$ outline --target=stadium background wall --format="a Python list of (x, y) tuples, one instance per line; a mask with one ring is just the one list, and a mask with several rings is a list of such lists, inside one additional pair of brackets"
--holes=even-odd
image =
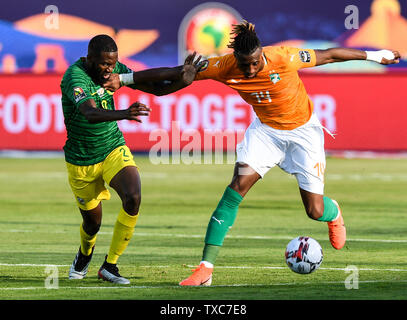
[[(350, 150), (369, 150), (390, 152), (407, 150), (407, 130), (405, 121), (407, 116), (407, 74), (402, 72), (392, 72), (384, 74), (331, 74), (303, 73), (301, 76), (315, 106), (315, 110), (323, 125), (335, 135), (335, 139), (326, 133), (325, 144), (327, 150), (339, 151)], [(149, 151), (166, 133), (169, 138), (168, 148), (176, 149), (192, 143), (203, 149), (214, 147), (203, 142), (205, 134), (220, 136), (234, 135), (233, 144), (223, 143), (220, 147), (224, 150), (234, 149), (254, 116), (249, 105), (244, 102), (236, 92), (222, 84), (208, 80), (195, 83), (189, 87), (168, 96), (157, 97), (127, 88), (120, 89), (115, 95), (116, 106), (123, 109), (136, 100), (147, 103), (152, 109), (151, 117), (143, 119), (142, 125), (127, 121), (121, 121), (119, 125), (125, 136), (128, 146), (134, 151)], [(30, 74), (17, 74), (13, 75), (0, 75), (0, 149), (27, 150), (62, 150), (66, 138), (59, 89), (61, 74), (34, 75)]]

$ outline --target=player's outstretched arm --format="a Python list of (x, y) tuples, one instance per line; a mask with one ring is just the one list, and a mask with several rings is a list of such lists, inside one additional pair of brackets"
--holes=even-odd
[(201, 61), (201, 55), (195, 60), (196, 54), (195, 52), (186, 58), (184, 65), (171, 68), (154, 68), (126, 74), (112, 74), (109, 80), (104, 85), (105, 88), (115, 91), (124, 85), (136, 89), (159, 96), (168, 94), (179, 90), (191, 84), (194, 80), (196, 74), (205, 62)]
[(196, 59), (196, 52), (188, 56), (185, 61), (183, 66), (181, 66), (179, 79), (173, 80), (168, 80), (156, 82), (145, 83), (135, 86), (140, 90), (159, 96), (166, 95), (174, 92), (184, 88), (190, 85), (194, 80), (197, 73), (203, 65), (205, 61), (201, 61), (201, 55)]
[(346, 48), (331, 48), (324, 50), (315, 50), (316, 58), (316, 65), (322, 65), (330, 63), (347, 61), (354, 60), (365, 60), (374, 61), (385, 65), (399, 63), (400, 55), (398, 51), (383, 50), (375, 51), (365, 51), (356, 49)]
[(148, 116), (150, 111), (151, 111), (149, 107), (139, 102), (136, 102), (129, 106), (129, 108), (122, 110), (112, 110), (97, 108), (94, 99), (89, 99), (78, 106), (80, 111), (90, 123), (96, 123), (113, 121), (124, 120), (133, 120), (139, 122), (143, 122), (137, 117), (142, 116)]

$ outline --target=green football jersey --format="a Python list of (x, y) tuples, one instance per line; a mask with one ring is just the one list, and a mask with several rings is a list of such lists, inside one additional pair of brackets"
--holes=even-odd
[[(112, 151), (119, 146), (124, 145), (125, 141), (122, 132), (120, 131), (116, 121), (96, 123), (90, 123), (79, 110), (78, 106), (85, 101), (91, 99), (95, 101), (97, 108), (102, 108), (111, 110), (115, 110), (113, 93), (94, 83), (91, 77), (86, 72), (84, 60), (80, 59), (67, 69), (60, 84), (62, 95), (62, 105), (65, 125), (67, 133), (67, 139), (64, 147), (65, 159), (69, 163), (82, 166), (95, 164), (104, 160), (108, 155)], [(132, 71), (123, 64), (117, 63), (112, 73), (127, 73)]]

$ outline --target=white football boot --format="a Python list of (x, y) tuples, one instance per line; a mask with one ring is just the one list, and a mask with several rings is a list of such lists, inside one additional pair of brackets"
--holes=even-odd
[(116, 264), (111, 264), (106, 261), (107, 255), (103, 264), (99, 270), (98, 273), (98, 278), (107, 281), (117, 284), (123, 284), (125, 285), (130, 284), (130, 281), (119, 274), (119, 272), (118, 268)]
[(88, 273), (88, 269), (93, 253), (95, 247), (93, 247), (92, 250), (91, 254), (88, 256), (83, 255), (80, 248), (79, 249), (71, 266), (69, 272), (69, 279), (83, 279), (86, 275)]

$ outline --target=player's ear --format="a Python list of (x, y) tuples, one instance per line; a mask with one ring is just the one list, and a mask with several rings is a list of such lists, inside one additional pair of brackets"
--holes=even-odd
[(87, 60), (90, 62), (95, 62), (97, 59), (97, 54), (96, 56), (95, 52), (91, 51), (88, 51), (87, 56)]
[(86, 59), (89, 63), (92, 63), (93, 61), (93, 56), (92, 55), (88, 53)]

